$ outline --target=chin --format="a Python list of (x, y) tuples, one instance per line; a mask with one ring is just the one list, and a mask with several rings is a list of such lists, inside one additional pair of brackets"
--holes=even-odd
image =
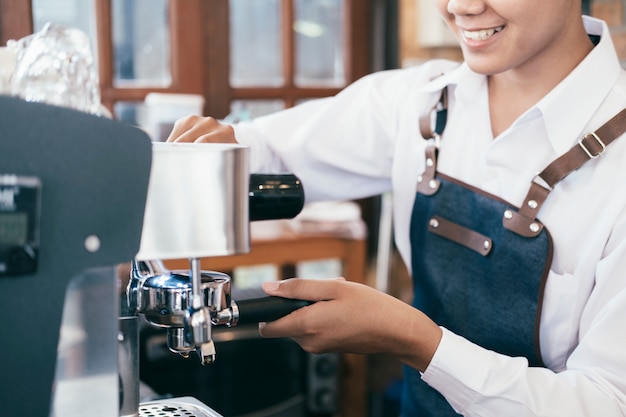
[(493, 60), (477, 59), (468, 59), (466, 56), (465, 61), (471, 70), (476, 73), (489, 76), (490, 75), (494, 75), (503, 72), (507, 69), (504, 65), (497, 65), (500, 64), (492, 61)]

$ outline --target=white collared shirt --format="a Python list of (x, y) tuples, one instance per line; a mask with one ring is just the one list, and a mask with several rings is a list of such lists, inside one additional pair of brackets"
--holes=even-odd
[[(523, 201), (533, 176), (580, 140), (584, 133), (594, 130), (626, 106), (626, 73), (621, 68), (605, 24), (595, 19), (584, 18), (588, 33), (603, 35), (599, 44), (565, 80), (495, 139), (491, 133), (486, 78), (471, 71), (466, 65), (443, 61), (432, 61), (415, 68), (380, 72), (361, 79), (335, 97), (313, 101), (282, 112), (235, 126), (236, 139), (252, 148), (252, 170), (258, 172), (293, 172), (302, 180), (308, 201), (355, 199), (392, 191), (394, 210), (394, 230), (397, 247), (410, 269), (409, 224), (418, 176), (424, 169), (423, 141), (419, 134), (418, 117), (433, 104), (442, 85), (450, 85), (448, 121), (441, 143), (439, 171), (519, 205)], [(444, 329), (444, 337), (423, 379), (443, 394), (459, 413), (469, 416), (626, 416), (626, 136), (611, 144), (606, 153), (570, 175), (555, 187), (538, 215), (553, 237), (554, 257), (545, 290), (540, 329), (541, 353), (547, 368), (530, 368), (524, 358), (513, 358), (488, 351)], [(429, 81), (444, 71), (444, 76)]]

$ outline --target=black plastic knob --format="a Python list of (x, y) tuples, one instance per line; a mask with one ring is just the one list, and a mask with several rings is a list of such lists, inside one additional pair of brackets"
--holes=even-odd
[(294, 174), (250, 174), (249, 197), (249, 220), (253, 221), (258, 220), (288, 219), (296, 216), (303, 208), (305, 197), (301, 181)]

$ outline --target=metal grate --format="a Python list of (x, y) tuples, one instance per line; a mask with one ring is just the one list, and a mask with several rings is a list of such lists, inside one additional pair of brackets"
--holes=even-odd
[(140, 405), (139, 410), (139, 417), (211, 417), (215, 414), (208, 414), (199, 408), (189, 404), (158, 403), (152, 403), (148, 404)]

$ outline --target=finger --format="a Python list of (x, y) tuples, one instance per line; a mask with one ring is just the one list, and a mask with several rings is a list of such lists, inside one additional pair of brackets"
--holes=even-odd
[(171, 141), (176, 142), (217, 143), (237, 143), (234, 134), (234, 129), (229, 125), (215, 125), (208, 123), (203, 123), (194, 126)]
[(171, 142), (182, 141), (180, 142), (191, 141), (188, 139), (182, 139), (185, 133), (189, 131), (195, 125), (199, 122), (201, 118), (195, 115), (192, 115), (176, 120), (173, 127), (171, 132), (165, 142)]
[(195, 142), (202, 143), (237, 143), (234, 133), (234, 129), (229, 125), (219, 125), (216, 129), (209, 132), (203, 134), (195, 139)]
[(280, 281), (274, 281), (266, 282), (262, 284), (264, 291), (269, 295), (302, 300), (315, 301), (331, 300), (337, 297), (341, 290), (341, 286), (347, 283), (343, 277), (333, 279), (324, 279), (320, 280), (312, 279), (293, 278)]
[(263, 322), (259, 323), (259, 332), (262, 337), (271, 338), (281, 338), (288, 337), (290, 338), (307, 336), (307, 332), (304, 317), (306, 317), (307, 312), (306, 310), (314, 306), (310, 306), (306, 306), (292, 312), (280, 318), (270, 322)]

